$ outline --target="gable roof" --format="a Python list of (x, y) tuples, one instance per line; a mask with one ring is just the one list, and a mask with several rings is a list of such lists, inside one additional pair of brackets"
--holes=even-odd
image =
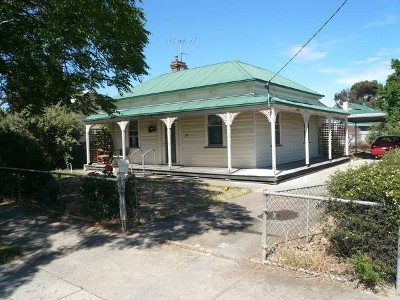
[(386, 114), (383, 112), (379, 110), (371, 108), (365, 105), (356, 103), (350, 103), (348, 113), (349, 111), (350, 115), (347, 121), (356, 123), (363, 122), (380, 122), (384, 121)]
[(352, 114), (359, 114), (376, 113), (380, 113), (383, 112), (377, 109), (374, 109), (362, 104), (354, 103), (349, 103), (349, 113)]
[[(178, 91), (193, 89), (203, 87), (223, 85), (225, 84), (252, 81), (267, 82), (273, 77), (275, 73), (269, 71), (261, 68), (238, 61), (229, 61), (185, 70), (173, 73), (169, 73), (158, 76), (133, 88), (131, 92), (115, 98), (117, 100), (164, 93)], [(278, 75), (277, 75), (271, 83), (271, 85), (280, 86), (320, 97), (324, 95), (322, 95), (302, 85)]]

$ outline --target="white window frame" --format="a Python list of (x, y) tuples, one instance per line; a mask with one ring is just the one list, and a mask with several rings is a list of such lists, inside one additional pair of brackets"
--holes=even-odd
[[(205, 147), (208, 148), (221, 148), (225, 147), (225, 136), (224, 123), (222, 119), (218, 115), (214, 114), (210, 114), (205, 116)], [(222, 140), (222, 144), (210, 144), (209, 133), (209, 116), (214, 116), (220, 119), (221, 121)]]
[[(139, 120), (135, 119), (137, 120), (130, 120), (129, 124), (128, 137), (129, 144), (129, 148), (140, 148), (139, 128)], [(131, 138), (132, 136), (135, 137), (137, 137), (137, 145), (135, 146), (131, 144)], [(134, 122), (136, 122), (137, 126), (136, 127), (138, 128), (134, 129), (132, 128), (134, 127), (130, 125)], [(135, 132), (136, 130), (136, 135), (132, 135), (132, 133)]]

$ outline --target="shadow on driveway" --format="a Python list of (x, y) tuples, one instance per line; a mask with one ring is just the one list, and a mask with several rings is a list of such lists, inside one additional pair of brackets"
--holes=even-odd
[[(0, 234), (1, 238), (21, 247), (24, 253), (23, 263), (20, 261), (0, 266), (1, 275), (0, 282), (0, 295), (7, 297), (11, 296), (14, 290), (25, 283), (31, 281), (41, 267), (51, 263), (55, 259), (80, 250), (104, 247), (115, 249), (138, 248), (146, 248), (155, 247), (167, 240), (182, 241), (192, 236), (199, 235), (212, 230), (217, 230), (222, 234), (227, 234), (238, 231), (242, 231), (251, 226), (253, 220), (248, 210), (241, 206), (233, 203), (223, 203), (219, 205), (212, 205), (202, 210), (183, 214), (178, 219), (161, 222), (154, 222), (139, 228), (135, 233), (128, 235), (113, 233), (100, 229), (79, 224), (68, 223), (31, 212), (25, 208), (14, 205), (0, 205)], [(204, 197), (208, 197), (207, 193), (202, 191)]]

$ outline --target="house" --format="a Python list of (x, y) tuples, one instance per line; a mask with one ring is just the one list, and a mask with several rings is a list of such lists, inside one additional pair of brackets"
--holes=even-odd
[[(122, 155), (133, 163), (141, 163), (141, 154), (153, 148), (151, 155), (145, 157), (146, 163), (165, 165), (171, 170), (175, 165), (191, 167), (225, 168), (228, 174), (241, 169), (266, 169), (275, 174), (279, 172), (276, 165), (296, 161), (303, 161), (303, 165), (310, 165), (310, 159), (319, 157), (319, 130), (322, 123), (331, 124), (333, 119), (339, 119), (346, 123), (348, 113), (341, 109), (327, 107), (319, 101), (323, 95), (297, 83), (264, 69), (238, 61), (231, 61), (188, 69), (185, 63), (176, 59), (170, 64), (172, 72), (156, 77), (133, 88), (131, 92), (117, 98), (117, 111), (111, 116), (100, 113), (86, 117), (87, 164), (90, 164), (89, 135), (90, 129), (96, 125), (103, 124), (108, 125), (113, 137), (114, 148), (123, 148)], [(328, 159), (332, 160), (330, 138)]]
[(356, 103), (344, 103), (342, 108), (349, 112), (348, 121), (349, 141), (351, 146), (355, 147), (355, 152), (357, 152), (359, 148), (369, 148), (369, 145), (366, 139), (369, 133), (371, 127), (374, 123), (378, 122), (382, 122), (385, 120), (386, 114), (380, 110), (372, 108), (362, 104)]

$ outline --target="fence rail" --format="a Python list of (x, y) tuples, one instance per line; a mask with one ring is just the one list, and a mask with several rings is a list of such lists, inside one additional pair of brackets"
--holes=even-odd
[[(264, 191), (264, 198), (262, 241), (262, 262), (303, 269), (318, 273), (328, 273), (332, 275), (346, 275), (346, 273), (357, 272), (357, 266), (361, 264), (372, 266), (371, 273), (378, 281), (396, 285), (396, 290), (400, 293), (400, 230), (397, 219), (387, 218), (391, 212), (388, 207), (380, 203), (331, 198), (325, 184), (303, 188), (274, 192)], [(392, 221), (384, 221), (388, 219)]]

